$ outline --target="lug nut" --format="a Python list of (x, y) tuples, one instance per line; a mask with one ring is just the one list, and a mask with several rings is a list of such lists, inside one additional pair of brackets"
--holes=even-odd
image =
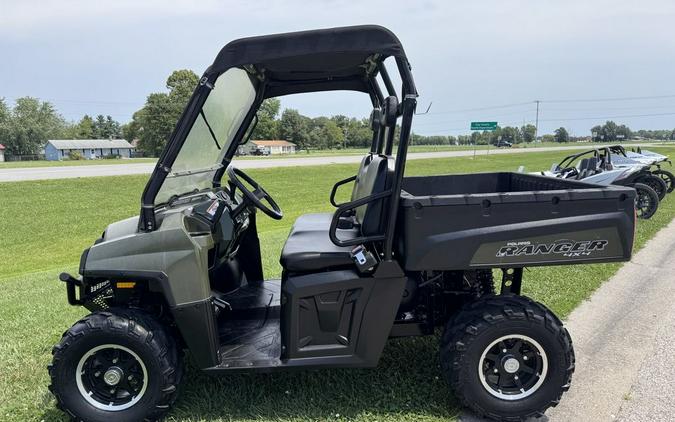
[(493, 372), (494, 370), (494, 373), (498, 373), (499, 372), (497, 368), (494, 368)]
[(528, 360), (528, 357), (527, 356), (523, 356), (523, 360), (526, 361)]
[(507, 349), (503, 349), (502, 352), (505, 353), (507, 352)]
[(96, 371), (94, 374), (95, 377), (99, 377), (101, 374), (101, 372), (100, 371)]

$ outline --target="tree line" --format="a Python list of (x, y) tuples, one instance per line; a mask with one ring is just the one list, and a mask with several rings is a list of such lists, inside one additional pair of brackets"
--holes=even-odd
[(56, 110), (51, 103), (31, 97), (17, 98), (13, 107), (8, 106), (4, 99), (0, 97), (0, 142), (5, 146), (7, 155), (37, 155), (48, 139), (119, 139), (122, 135), (122, 126), (110, 116), (99, 115), (93, 118), (85, 114), (80, 121), (75, 123), (66, 121)]
[[(151, 93), (142, 108), (134, 113), (130, 122), (121, 124), (108, 116), (98, 115), (94, 118), (86, 114), (78, 122), (68, 122), (59, 114), (51, 103), (30, 97), (18, 98), (12, 108), (0, 97), (0, 143), (4, 144), (9, 155), (23, 155), (38, 154), (48, 139), (96, 139), (121, 138), (138, 141), (137, 149), (149, 156), (157, 156), (162, 151), (194, 89), (200, 78), (191, 70), (184, 69), (175, 71), (166, 79), (166, 92)], [(370, 146), (372, 138), (369, 119), (349, 117), (342, 115), (311, 117), (301, 114), (298, 110), (287, 108), (282, 111), (280, 99), (265, 99), (258, 112), (258, 121), (251, 139), (266, 139), (287, 140), (296, 144), (299, 150), (321, 149), (366, 148)], [(535, 125), (526, 124), (520, 127), (504, 126), (492, 131), (475, 132), (461, 135), (439, 135), (425, 136), (412, 132), (411, 145), (494, 145), (501, 141), (515, 144), (535, 142), (537, 136)], [(675, 130), (639, 130), (634, 132), (625, 125), (608, 121), (591, 129), (591, 140), (596, 141), (614, 142), (639, 136), (646, 139), (675, 139)], [(552, 133), (537, 137), (544, 142), (565, 142), (590, 139), (587, 137), (571, 137), (565, 127), (560, 127)]]

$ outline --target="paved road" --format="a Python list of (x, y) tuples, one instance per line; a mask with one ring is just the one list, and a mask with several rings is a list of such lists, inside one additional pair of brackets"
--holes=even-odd
[[(149, 174), (154, 168), (154, 164), (150, 163), (137, 164), (94, 165), (27, 168), (0, 168), (0, 182), (71, 178), (144, 174)], [(358, 163), (363, 159), (361, 155), (348, 155), (344, 156), (325, 156), (276, 158), (243, 160), (237, 161), (237, 166), (244, 169), (258, 168), (284, 167)], [(551, 147), (520, 149), (490, 149), (489, 154), (504, 154), (575, 150), (589, 148), (584, 146), (562, 146), (560, 147)], [(451, 157), (473, 156), (474, 150), (466, 151), (453, 151), (408, 153), (408, 160)], [(488, 150), (477, 150), (476, 155), (484, 155), (488, 154)], [(514, 162), (514, 170), (518, 163)]]
[[(641, 421), (675, 421), (675, 272), (675, 220), (662, 230), (610, 280), (604, 284), (585, 302), (571, 314), (566, 324), (573, 339), (577, 360), (572, 386), (557, 407), (549, 410), (541, 422), (604, 421), (636, 422)], [(478, 421), (475, 417), (466, 414), (462, 421)]]

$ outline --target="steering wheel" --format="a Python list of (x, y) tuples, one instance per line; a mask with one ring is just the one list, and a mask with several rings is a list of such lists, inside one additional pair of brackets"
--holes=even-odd
[(560, 173), (563, 177), (564, 178), (569, 179), (567, 178), (575, 177), (579, 175), (579, 170), (575, 167), (568, 167), (563, 169), (562, 169)]
[[(278, 220), (283, 219), (283, 213), (278, 205), (268, 193), (255, 181), (241, 170), (231, 165), (226, 169), (230, 182), (241, 191), (245, 199), (249, 201), (256, 207), (271, 218)], [(241, 181), (243, 180), (253, 187), (253, 192)], [(262, 202), (265, 201), (269, 204), (269, 207)], [(234, 190), (231, 194), (234, 195)]]

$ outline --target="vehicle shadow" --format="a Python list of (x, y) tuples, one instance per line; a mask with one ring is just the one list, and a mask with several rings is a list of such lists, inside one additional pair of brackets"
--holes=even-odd
[(456, 418), (460, 411), (440, 372), (437, 353), (438, 337), (391, 340), (386, 347), (379, 366), (373, 369), (344, 369), (280, 372), (269, 374), (235, 374), (223, 377), (212, 377), (205, 375), (190, 365), (180, 397), (169, 416), (170, 420), (262, 420), (328, 420), (375, 420), (396, 415), (404, 420), (451, 420)]

